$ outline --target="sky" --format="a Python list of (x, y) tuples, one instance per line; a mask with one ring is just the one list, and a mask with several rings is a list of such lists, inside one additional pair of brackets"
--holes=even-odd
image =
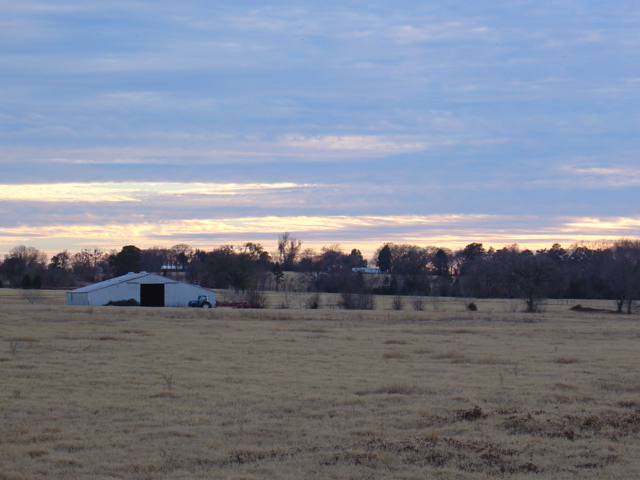
[(109, 250), (132, 244), (142, 248), (183, 243), (203, 249), (252, 241), (274, 250), (278, 236), (286, 231), (312, 249), (334, 244), (369, 254), (386, 242), (461, 248), (474, 241), (498, 248), (516, 243), (528, 249), (593, 240), (640, 236), (640, 4), (631, 1), (525, 0), (481, 2), (457, 1), (310, 1), (98, 0), (92, 1), (0, 0), (0, 254), (22, 244), (50, 253), (96, 247)]

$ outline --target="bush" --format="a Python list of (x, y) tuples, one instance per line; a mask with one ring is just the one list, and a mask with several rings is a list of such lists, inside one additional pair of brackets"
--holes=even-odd
[(392, 301), (392, 306), (393, 310), (403, 310), (405, 305), (405, 302), (403, 297), (399, 295), (395, 295)]
[(320, 307), (320, 297), (319, 293), (315, 293), (308, 298), (305, 304), (305, 308), (308, 309), (319, 309)]
[(341, 294), (339, 304), (342, 308), (350, 310), (375, 310), (375, 298), (373, 294), (367, 293), (350, 293), (346, 292)]
[(475, 303), (473, 302), (469, 302), (471, 303), (467, 304), (467, 309), (470, 311), (477, 311), (477, 307)]
[(22, 279), (21, 284), (21, 288), (24, 289), (30, 289), (31, 287), (31, 278), (29, 274), (25, 274)]
[(258, 309), (267, 308), (268, 304), (267, 303), (267, 298), (264, 292), (257, 288), (253, 288), (248, 291), (247, 301), (250, 303), (252, 309), (253, 308)]
[(41, 289), (42, 287), (42, 277), (38, 274), (34, 276), (32, 283), (32, 288), (37, 289)]
[(423, 311), (425, 308), (425, 300), (424, 298), (420, 296), (415, 296), (417, 297), (413, 297), (412, 302), (413, 308), (418, 311)]

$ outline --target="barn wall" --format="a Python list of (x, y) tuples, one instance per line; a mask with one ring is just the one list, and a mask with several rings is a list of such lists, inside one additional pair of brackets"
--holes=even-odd
[(88, 294), (84, 292), (79, 293), (67, 292), (66, 297), (67, 295), (67, 305), (89, 305), (89, 300), (87, 296)]
[(215, 304), (215, 293), (197, 286), (179, 283), (165, 285), (165, 306), (180, 307), (187, 307), (190, 300), (197, 300), (199, 295), (208, 295), (210, 303)]
[(107, 304), (110, 301), (116, 301), (133, 299), (140, 303), (140, 285), (136, 283), (120, 283), (109, 287), (94, 291), (88, 293), (89, 297), (89, 304), (98, 306)]

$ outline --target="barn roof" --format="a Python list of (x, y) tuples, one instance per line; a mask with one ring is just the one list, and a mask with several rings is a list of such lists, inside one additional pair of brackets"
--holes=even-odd
[(154, 277), (155, 283), (184, 283), (160, 275), (144, 272), (139, 273), (131, 273), (86, 286), (72, 290), (73, 293), (86, 293), (99, 290), (123, 283), (141, 283), (139, 280), (146, 277)]

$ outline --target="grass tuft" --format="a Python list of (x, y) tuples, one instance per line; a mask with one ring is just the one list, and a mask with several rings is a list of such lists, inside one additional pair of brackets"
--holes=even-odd
[(368, 390), (364, 390), (356, 392), (357, 395), (380, 395), (384, 394), (389, 395), (421, 395), (429, 392), (428, 390), (417, 386), (405, 383), (394, 383)]
[(389, 340), (385, 340), (383, 343), (387, 345), (407, 345), (411, 343), (408, 340), (404, 339), (391, 339)]
[(382, 357), (385, 359), (396, 359), (400, 360), (409, 358), (409, 355), (403, 352), (395, 351), (394, 352), (390, 352), (384, 353)]
[(560, 356), (561, 357), (556, 357), (553, 359), (553, 363), (560, 364), (571, 364), (582, 363), (582, 360), (576, 357), (572, 357)]

